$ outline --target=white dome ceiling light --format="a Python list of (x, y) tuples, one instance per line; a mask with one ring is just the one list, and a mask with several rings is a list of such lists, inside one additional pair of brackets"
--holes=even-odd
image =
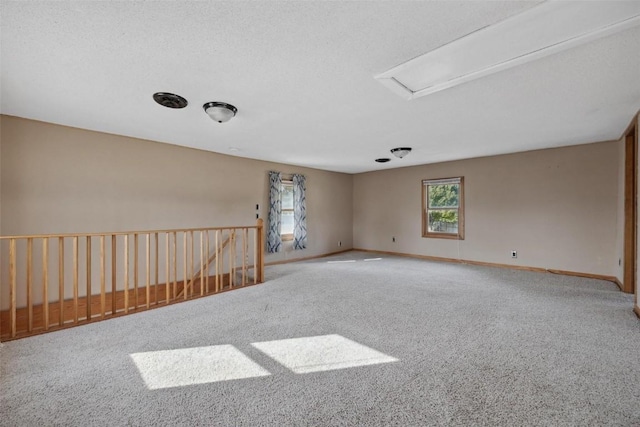
[(208, 102), (203, 105), (204, 110), (215, 122), (223, 123), (228, 121), (235, 116), (238, 111), (236, 107), (230, 104), (225, 103), (221, 102)]
[(408, 147), (399, 147), (391, 150), (391, 153), (395, 155), (396, 157), (401, 159), (411, 152), (412, 148)]

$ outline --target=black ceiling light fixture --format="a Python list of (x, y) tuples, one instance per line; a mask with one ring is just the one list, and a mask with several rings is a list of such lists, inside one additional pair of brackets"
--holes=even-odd
[(220, 123), (226, 122), (235, 116), (238, 110), (235, 106), (222, 102), (208, 102), (203, 105), (204, 111), (208, 114), (211, 119)]
[(395, 155), (396, 157), (401, 159), (411, 152), (412, 148), (408, 147), (399, 147), (391, 150), (391, 153)]
[(184, 98), (178, 95), (170, 93), (164, 92), (158, 92), (153, 95), (153, 99), (159, 104), (165, 107), (175, 109), (180, 109), (185, 107), (188, 105), (188, 101)]
[(385, 163), (390, 161), (392, 159), (388, 158), (379, 158), (374, 160), (377, 162), (380, 163)]

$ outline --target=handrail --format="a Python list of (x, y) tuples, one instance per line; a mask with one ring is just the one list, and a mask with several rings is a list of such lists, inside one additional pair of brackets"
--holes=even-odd
[[(3, 249), (0, 261), (0, 290), (4, 306), (0, 308), (0, 339), (13, 339), (100, 320), (226, 291), (239, 287), (258, 284), (264, 280), (264, 227), (262, 219), (258, 219), (256, 225), (101, 233), (49, 234), (0, 237), (0, 244)], [(199, 263), (199, 272), (194, 272)]]
[(250, 229), (256, 229), (262, 226), (255, 225), (251, 226), (240, 226), (218, 227), (189, 228), (183, 229), (170, 229), (154, 230), (132, 231), (109, 232), (89, 233), (73, 233), (51, 234), (16, 235), (6, 236), (0, 236), (0, 240), (17, 239), (38, 238), (75, 237), (92, 237), (109, 236), (113, 235), (118, 236), (153, 233), (166, 233), (181, 232), (204, 231), (221, 231), (231, 229), (241, 229), (245, 228)]

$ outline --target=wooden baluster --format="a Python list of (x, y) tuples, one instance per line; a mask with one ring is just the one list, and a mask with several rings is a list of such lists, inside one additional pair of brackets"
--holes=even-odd
[(190, 267), (190, 277), (189, 277), (191, 285), (190, 291), (191, 295), (191, 297), (193, 297), (194, 289), (193, 276), (194, 278), (194, 234), (192, 230), (191, 230), (189, 234), (190, 234), (191, 246)]
[[(221, 272), (221, 282), (224, 288), (224, 271), (225, 267), (224, 266), (224, 259), (225, 253), (224, 249), (225, 247), (223, 243), (225, 242), (221, 242), (221, 266), (220, 264)], [(229, 259), (231, 256), (231, 251), (232, 235), (231, 230), (229, 230), (228, 239), (229, 254)], [(227, 277), (227, 282), (230, 287), (230, 272)]]
[(232, 277), (234, 287), (237, 286), (236, 276), (237, 270), (237, 259), (238, 255), (237, 244), (237, 229), (233, 229), (233, 248), (231, 253), (230, 251), (231, 259), (232, 257), (233, 275), (233, 279)]
[(257, 273), (258, 267), (257, 263), (258, 259), (257, 257), (258, 243), (258, 230), (257, 226), (254, 230), (254, 234), (253, 245), (254, 245), (253, 252), (253, 267), (254, 285), (257, 284), (257, 277), (258, 277)]
[(86, 317), (89, 322), (91, 319), (91, 307), (92, 297), (91, 274), (91, 263), (92, 259), (91, 238), (92, 237), (88, 236), (86, 238)]
[(112, 308), (112, 315), (115, 315), (117, 311), (117, 297), (116, 299), (117, 291), (117, 236), (112, 234), (111, 261), (111, 274), (112, 284), (111, 288)]
[(257, 254), (258, 258), (256, 262), (257, 267), (258, 283), (262, 283), (264, 280), (264, 226), (263, 221), (260, 217), (257, 221), (257, 232), (258, 236), (257, 241)]
[(154, 283), (155, 283), (154, 287), (155, 305), (158, 305), (158, 288), (159, 282), (158, 284), (159, 278), (159, 246), (158, 233), (154, 233), (155, 253), (155, 270)]
[(65, 297), (64, 274), (64, 238), (59, 236), (58, 241), (58, 272), (59, 312), (59, 326), (62, 326), (64, 323), (64, 301)]
[(173, 232), (173, 299), (177, 299), (177, 232)]
[(183, 234), (183, 263), (184, 261), (183, 268), (183, 299), (186, 300), (187, 298), (187, 266), (188, 268), (187, 259), (187, 234), (186, 230)]
[(43, 303), (42, 307), (43, 313), (43, 325), (45, 331), (49, 329), (49, 307), (48, 278), (48, 245), (49, 239), (44, 236), (42, 244), (42, 291)]
[(105, 246), (105, 236), (101, 234), (100, 239), (100, 297), (101, 313), (101, 317), (103, 320), (105, 316), (106, 306), (106, 264), (105, 253), (106, 255)]
[(247, 238), (248, 240), (247, 232), (248, 232), (247, 228), (243, 228), (242, 241), (243, 250), (242, 259), (242, 286), (246, 286), (247, 259)]
[[(233, 231), (229, 229), (229, 241), (228, 248), (229, 246), (228, 255), (228, 274), (227, 276), (229, 288), (233, 287), (232, 286), (232, 276), (231, 267), (232, 257), (233, 235)], [(224, 262), (222, 265), (222, 269), (224, 270)], [(224, 247), (223, 246), (222, 251), (224, 251)]]
[(238, 236), (237, 229), (234, 229), (234, 236), (233, 257), (233, 280), (234, 286), (238, 286), (237, 274), (238, 264), (238, 251), (237, 247), (238, 243)]
[(10, 293), (10, 324), (11, 336), (12, 338), (16, 337), (17, 329), (17, 315), (16, 292), (17, 292), (16, 285), (16, 239), (10, 239), (9, 260), (9, 271)]
[(246, 240), (244, 235), (245, 229), (243, 228), (240, 229), (241, 235), (240, 241), (241, 249), (241, 260), (239, 264), (240, 270), (241, 270), (240, 277), (240, 286), (244, 286), (245, 284), (245, 266), (246, 248), (245, 250)]
[(78, 323), (78, 270), (79, 266), (78, 253), (78, 237), (74, 235), (73, 240), (73, 315), (74, 323)]
[(27, 328), (28, 332), (31, 332), (33, 328), (33, 310), (32, 279), (32, 251), (33, 239), (28, 237), (27, 242), (27, 261), (26, 265), (27, 293), (28, 323)]
[(219, 230), (215, 230), (215, 249), (216, 253), (215, 264), (215, 291), (218, 292), (220, 291), (220, 284), (219, 271), (220, 259), (222, 255), (219, 251)]
[(229, 288), (232, 288), (234, 284), (233, 260), (235, 252), (235, 230), (231, 229), (230, 231), (229, 254), (229, 258), (228, 263), (229, 271), (228, 275), (229, 279)]
[[(228, 245), (229, 249), (228, 256), (229, 258), (227, 263), (230, 265), (231, 259), (231, 250), (233, 239), (232, 230), (229, 230), (229, 240)], [(223, 263), (224, 258), (222, 258), (221, 261), (221, 266), (222, 276), (220, 277), (224, 278), (224, 261)], [(227, 279), (229, 287), (231, 287), (231, 273), (230, 270), (227, 276)], [(221, 248), (221, 252), (224, 256), (224, 245), (222, 245)]]
[(165, 304), (169, 304), (170, 298), (170, 239), (170, 235), (167, 231), (165, 234)]
[(203, 235), (204, 231), (200, 230), (200, 280), (199, 278), (200, 284), (200, 295), (203, 296), (204, 294), (204, 281), (203, 277), (204, 271), (204, 242)]
[[(239, 239), (238, 237), (237, 228), (236, 231), (236, 239), (237, 239), (234, 246), (234, 259), (233, 263), (234, 267), (234, 283), (237, 287), (239, 285), (242, 279), (241, 278), (241, 272), (240, 274), (240, 278), (238, 281), (237, 272), (238, 268), (241, 268), (241, 262), (238, 261), (238, 256), (241, 255), (241, 251), (239, 252), (237, 248), (238, 242), (242, 247), (242, 241), (241, 236)], [(240, 236), (242, 235), (241, 228), (240, 230)]]
[(128, 236), (126, 233), (124, 236), (123, 260), (124, 280), (124, 312), (128, 314), (129, 308), (129, 242)]
[(205, 282), (206, 292), (208, 295), (209, 291), (209, 261), (210, 253), (209, 242), (210, 238), (209, 234), (209, 230), (206, 230), (206, 243), (205, 247), (206, 257), (206, 272)]
[[(222, 238), (224, 235), (224, 230), (220, 230), (220, 257), (219, 255), (220, 261), (220, 290), (222, 291), (224, 288), (224, 248)], [(229, 243), (231, 240), (231, 236), (229, 236)]]
[(145, 283), (146, 287), (146, 296), (145, 300), (146, 304), (146, 308), (149, 309), (150, 305), (150, 233), (147, 233), (145, 238), (146, 244), (146, 279)]
[(138, 296), (139, 290), (138, 292), (139, 261), (138, 251), (139, 245), (139, 239), (138, 234), (134, 234), (134, 305), (136, 310), (139, 304), (138, 303)]

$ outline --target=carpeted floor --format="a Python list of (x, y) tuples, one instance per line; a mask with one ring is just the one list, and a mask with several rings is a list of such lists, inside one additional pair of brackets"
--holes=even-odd
[(99, 323), (1, 344), (0, 426), (118, 426), (127, 425), (286, 426), (563, 425), (640, 425), (640, 321), (632, 311), (632, 296), (621, 293), (613, 283), (557, 275), (387, 257), (369, 262), (373, 255), (353, 252), (325, 259), (268, 267), (266, 284)]

